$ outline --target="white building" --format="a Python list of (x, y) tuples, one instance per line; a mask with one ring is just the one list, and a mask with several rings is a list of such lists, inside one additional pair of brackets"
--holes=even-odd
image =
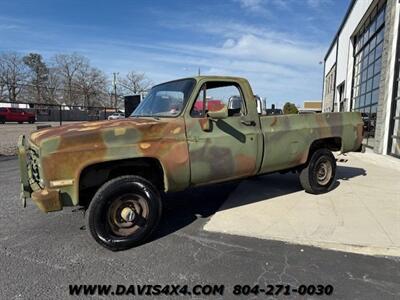
[(365, 127), (364, 144), (377, 153), (393, 155), (400, 158), (400, 93), (398, 88), (400, 51), (399, 42), (399, 17), (400, 5), (399, 0), (352, 0), (345, 16), (324, 59), (323, 111), (358, 111), (362, 112)]

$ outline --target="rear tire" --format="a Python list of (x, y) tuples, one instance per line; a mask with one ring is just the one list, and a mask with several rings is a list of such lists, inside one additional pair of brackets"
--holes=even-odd
[(324, 149), (319, 149), (312, 153), (307, 165), (301, 170), (299, 178), (302, 186), (306, 192), (314, 194), (319, 194), (327, 192), (331, 189), (335, 179), (336, 169), (336, 161), (331, 151), (327, 149), (323, 148)]
[(91, 235), (97, 243), (106, 248), (115, 251), (122, 250), (137, 246), (141, 244), (150, 237), (157, 225), (161, 217), (162, 208), (160, 195), (158, 191), (150, 182), (143, 178), (138, 176), (129, 175), (115, 178), (105, 183), (95, 194), (90, 204), (86, 213), (86, 227)]

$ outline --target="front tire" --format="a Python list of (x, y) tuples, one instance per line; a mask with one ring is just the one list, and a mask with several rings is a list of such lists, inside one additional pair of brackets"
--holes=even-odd
[(156, 227), (161, 217), (162, 208), (160, 195), (158, 191), (150, 182), (143, 178), (138, 176), (129, 175), (115, 178), (107, 182), (97, 191), (90, 204), (86, 213), (86, 227), (95, 241), (104, 247), (114, 251), (127, 249), (142, 244), (152, 233)]
[(312, 153), (311, 157), (306, 166), (301, 170), (299, 178), (302, 186), (306, 192), (314, 194), (319, 194), (327, 192), (331, 189), (335, 179), (336, 169), (336, 162), (335, 158), (330, 150), (326, 149), (319, 149)]

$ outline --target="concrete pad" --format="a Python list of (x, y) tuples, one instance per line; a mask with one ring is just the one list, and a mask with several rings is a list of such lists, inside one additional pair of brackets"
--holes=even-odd
[(346, 156), (348, 163), (338, 163), (337, 176), (337, 181), (333, 190), (323, 195), (313, 195), (305, 193), (301, 188), (296, 174), (273, 174), (247, 180), (239, 184), (219, 210), (203, 228), (208, 231), (285, 241), (291, 243), (309, 245), (330, 249), (371, 255), (400, 256), (400, 160), (390, 157), (369, 153), (353, 153)]

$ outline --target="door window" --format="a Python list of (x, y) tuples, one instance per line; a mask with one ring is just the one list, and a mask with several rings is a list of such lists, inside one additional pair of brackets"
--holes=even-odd
[(241, 116), (246, 114), (246, 109), (242, 94), (240, 88), (237, 84), (229, 82), (208, 82), (203, 85), (200, 91), (192, 108), (191, 113), (191, 117), (204, 117), (208, 111), (215, 111), (219, 110), (225, 106), (228, 108), (228, 116), (231, 117), (237, 116)]

